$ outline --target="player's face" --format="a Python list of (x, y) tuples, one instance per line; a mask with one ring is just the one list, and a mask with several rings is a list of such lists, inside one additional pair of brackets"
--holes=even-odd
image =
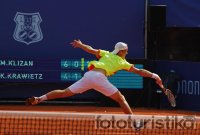
[(125, 58), (128, 53), (128, 49), (124, 49), (126, 50), (121, 50), (121, 57), (124, 58)]
[(125, 57), (128, 53), (128, 49), (126, 49), (122, 51)]
[(129, 54), (128, 53), (128, 49), (125, 50), (125, 55)]

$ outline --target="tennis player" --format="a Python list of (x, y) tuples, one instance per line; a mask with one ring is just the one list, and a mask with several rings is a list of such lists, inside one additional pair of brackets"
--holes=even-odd
[(96, 56), (98, 59), (98, 61), (91, 61), (88, 65), (88, 67), (89, 71), (85, 73), (83, 77), (79, 80), (67, 88), (63, 90), (54, 90), (46, 94), (39, 97), (35, 97), (29, 98), (25, 101), (29, 105), (35, 105), (43, 101), (52, 99), (59, 98), (69, 97), (79, 93), (82, 93), (90, 89), (94, 89), (106, 96), (112, 99), (118, 103), (126, 114), (133, 114), (131, 109), (125, 98), (120, 92), (117, 88), (108, 81), (107, 77), (112, 75), (116, 73), (117, 71), (122, 70), (126, 70), (133, 73), (139, 74), (140, 76), (153, 78), (157, 81), (155, 82), (159, 85), (162, 85), (162, 81), (158, 75), (144, 69), (139, 69), (133, 66), (135, 65), (133, 64), (128, 63), (125, 58), (128, 53), (128, 47), (126, 43), (120, 42), (116, 43), (114, 51), (112, 52), (107, 51), (99, 49), (95, 49), (90, 46), (83, 43), (79, 40), (75, 40), (70, 43), (74, 48), (80, 48), (85, 51)]

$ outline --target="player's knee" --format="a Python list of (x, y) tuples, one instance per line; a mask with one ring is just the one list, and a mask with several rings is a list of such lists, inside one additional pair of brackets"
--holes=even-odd
[(116, 99), (117, 102), (120, 103), (125, 102), (126, 101), (124, 96), (122, 95), (120, 93)]
[(111, 96), (109, 97), (111, 98), (117, 102), (119, 103), (120, 102), (124, 102), (125, 100), (125, 98), (119, 91), (117, 92)]
[(75, 94), (71, 92), (70, 89), (66, 88), (68, 89), (64, 89), (63, 92), (63, 96), (67, 97), (72, 96)]

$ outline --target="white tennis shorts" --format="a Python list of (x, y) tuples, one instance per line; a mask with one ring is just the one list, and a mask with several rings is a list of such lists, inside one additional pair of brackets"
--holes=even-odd
[(93, 70), (86, 72), (82, 78), (81, 79), (70, 86), (69, 89), (72, 93), (82, 93), (88, 90), (93, 89), (94, 89), (100, 92), (106, 96), (110, 96), (114, 94), (114, 93), (118, 91), (118, 89), (108, 81), (107, 77), (102, 73), (97, 71), (91, 71)]

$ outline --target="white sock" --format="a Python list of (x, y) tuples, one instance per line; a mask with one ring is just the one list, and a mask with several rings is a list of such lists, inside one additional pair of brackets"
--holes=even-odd
[(45, 95), (43, 95), (38, 98), (42, 101), (47, 100), (47, 96)]

